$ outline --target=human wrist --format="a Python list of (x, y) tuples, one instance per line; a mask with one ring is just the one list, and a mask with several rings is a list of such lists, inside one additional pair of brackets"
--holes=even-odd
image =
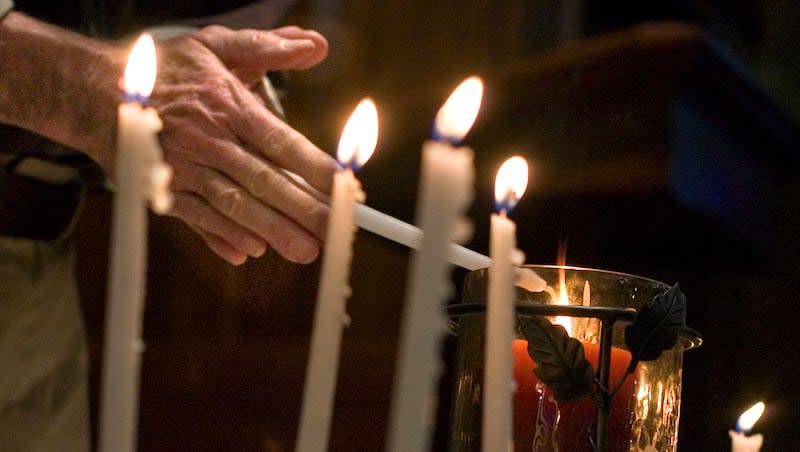
[(114, 151), (116, 106), (119, 99), (117, 80), (124, 64), (124, 51), (109, 44), (82, 36), (12, 11), (0, 23), (0, 92), (0, 122), (18, 126), (84, 152), (108, 171), (112, 168)]

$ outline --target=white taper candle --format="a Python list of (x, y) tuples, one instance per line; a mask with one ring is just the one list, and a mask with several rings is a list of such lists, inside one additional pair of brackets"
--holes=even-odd
[(346, 301), (351, 294), (348, 283), (353, 252), (352, 247), (355, 236), (354, 212), (356, 204), (365, 201), (365, 195), (352, 169), (363, 165), (373, 152), (377, 141), (378, 129), (377, 111), (373, 102), (366, 98), (355, 110), (344, 129), (339, 145), (338, 158), (346, 167), (334, 175), (329, 217), (314, 319), (296, 451), (301, 452), (327, 452), (343, 327), (350, 323), (346, 310)]
[(147, 215), (147, 199), (151, 201), (155, 211), (162, 213), (168, 211), (173, 200), (167, 189), (171, 176), (171, 169), (163, 163), (162, 153), (157, 139), (162, 123), (155, 110), (142, 105), (152, 89), (155, 79), (155, 48), (151, 37), (143, 35), (131, 52), (124, 78), (126, 100), (118, 109), (118, 134), (115, 172), (116, 182), (113, 210), (108, 301), (105, 324), (105, 334), (99, 430), (99, 451), (104, 452), (132, 452), (136, 449), (141, 355), (144, 348), (141, 338), (143, 307), (146, 283)]
[(765, 411), (765, 404), (762, 402), (758, 402), (741, 414), (737, 421), (736, 431), (730, 430), (729, 433), (732, 443), (731, 448), (732, 452), (759, 452), (762, 446), (764, 438), (762, 434), (749, 435), (750, 431)]
[(516, 249), (516, 225), (507, 217), (507, 213), (513, 208), (525, 190), (528, 177), (527, 163), (520, 157), (512, 157), (501, 166), (496, 178), (495, 200), (500, 213), (491, 215), (490, 244), (490, 253), (492, 260), (489, 272), (487, 307), (484, 379), (482, 389), (482, 451), (487, 452), (513, 451), (513, 376), (512, 343), (515, 329), (514, 316), (514, 267), (522, 263), (522, 253)]
[[(463, 221), (462, 214), (473, 198), (474, 169), (472, 151), (467, 147), (457, 148), (446, 142), (430, 140), (423, 145), (417, 218), (423, 233), (419, 249), (412, 254), (410, 275), (407, 287), (407, 297), (401, 328), (397, 369), (393, 391), (387, 450), (391, 452), (416, 452), (429, 450), (436, 405), (436, 383), (442, 368), (438, 355), (447, 324), (442, 305), (453, 293), (449, 278), (450, 265), (447, 260), (447, 248), (459, 223)], [(436, 122), (436, 131), (446, 140), (459, 141), (468, 131), (477, 114), (482, 92), (482, 82), (476, 78), (470, 78), (457, 88), (442, 108)]]

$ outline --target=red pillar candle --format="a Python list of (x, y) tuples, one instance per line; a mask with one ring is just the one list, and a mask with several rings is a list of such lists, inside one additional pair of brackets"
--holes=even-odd
[[(589, 436), (596, 418), (596, 405), (592, 399), (585, 398), (569, 403), (556, 402), (553, 391), (539, 380), (533, 372), (537, 366), (527, 352), (527, 340), (513, 340), (514, 377), (517, 384), (517, 390), (514, 397), (514, 431), (515, 451), (550, 451), (554, 450), (567, 451), (589, 450)], [(608, 428), (608, 452), (628, 451), (631, 430), (635, 416), (634, 411), (635, 401), (634, 394), (636, 375), (628, 375), (628, 377), (613, 399)], [(630, 352), (613, 346), (611, 356), (610, 391), (616, 386), (625, 373), (631, 358)], [(596, 370), (598, 367), (599, 344), (583, 343), (585, 356)]]

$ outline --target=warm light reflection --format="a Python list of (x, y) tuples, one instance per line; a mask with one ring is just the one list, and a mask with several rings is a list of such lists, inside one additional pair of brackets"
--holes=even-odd
[(590, 284), (588, 280), (586, 280), (584, 285), (583, 298), (583, 306), (590, 306), (591, 304), (591, 289)]
[(764, 402), (758, 402), (741, 414), (737, 422), (737, 430), (747, 432), (751, 430), (756, 422), (760, 419), (765, 409), (765, 405)]
[(143, 34), (137, 41), (130, 53), (124, 73), (122, 84), (122, 89), (127, 97), (139, 100), (143, 100), (150, 96), (156, 80), (157, 69), (155, 45), (152, 37), (147, 34)]
[(638, 405), (636, 409), (637, 411), (637, 419), (646, 419), (649, 413), (650, 405), (650, 392), (651, 388), (650, 385), (643, 383), (642, 382), (637, 393), (637, 397)]
[(638, 391), (637, 396), (637, 400), (641, 401), (649, 397), (650, 393), (650, 389), (649, 385), (643, 384), (641, 384)]
[(378, 137), (378, 116), (375, 104), (370, 98), (365, 98), (358, 105), (351, 115), (343, 130), (338, 146), (337, 157), (340, 163), (347, 167), (357, 170), (364, 165), (374, 152)]
[(525, 191), (528, 183), (528, 165), (525, 159), (519, 156), (515, 156), (506, 160), (501, 166), (497, 173), (495, 181), (495, 204), (498, 211), (506, 211), (508, 214), (514, 208)]
[(456, 143), (462, 141), (472, 126), (477, 116), (480, 107), (483, 91), (483, 82), (479, 77), (473, 76), (463, 81), (452, 93), (437, 114), (435, 122), (435, 132), (443, 139)]

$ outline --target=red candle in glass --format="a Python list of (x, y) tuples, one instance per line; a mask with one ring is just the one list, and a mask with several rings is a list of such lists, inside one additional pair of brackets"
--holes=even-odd
[[(515, 449), (521, 451), (546, 451), (553, 450), (552, 445), (557, 443), (560, 451), (575, 451), (588, 450), (589, 436), (596, 418), (596, 405), (589, 397), (568, 403), (560, 403), (555, 401), (552, 390), (541, 382), (536, 376), (533, 371), (537, 366), (527, 352), (528, 341), (517, 339), (513, 343), (514, 377), (517, 384), (517, 390), (514, 396), (514, 433)], [(635, 418), (634, 407), (634, 394), (636, 375), (628, 375), (628, 377), (613, 399), (608, 428), (608, 440), (607, 447), (609, 452), (628, 451), (631, 429)], [(631, 358), (630, 352), (613, 346), (611, 356), (611, 365), (609, 390), (613, 390), (625, 373)], [(599, 344), (583, 343), (586, 358), (596, 370), (598, 366)], [(533, 449), (534, 439), (537, 447)]]

